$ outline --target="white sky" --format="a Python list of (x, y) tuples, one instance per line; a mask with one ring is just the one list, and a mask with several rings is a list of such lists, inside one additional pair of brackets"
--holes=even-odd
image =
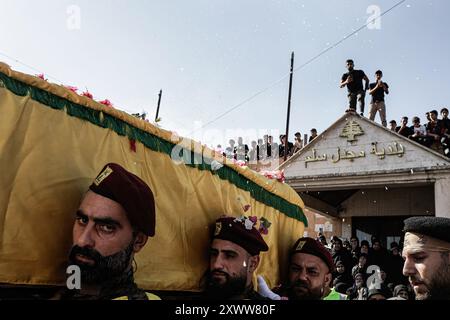
[[(111, 0), (72, 1), (58, 0), (0, 0), (0, 60), (17, 70), (32, 74), (39, 73), (21, 63), (42, 71), (53, 82), (76, 86), (83, 90), (88, 87), (97, 100), (110, 99), (117, 108), (132, 113), (146, 111), (154, 118), (159, 90), (163, 89), (161, 112), (162, 127), (193, 137), (211, 146), (220, 143), (224, 146), (229, 138), (242, 135), (247, 143), (267, 132), (277, 136), (285, 130), (290, 52), (295, 51), (297, 67), (366, 23), (375, 12), (367, 12), (375, 5), (383, 12), (399, 1), (344, 0), (340, 1), (310, 0), (297, 1), (235, 0), (150, 1), (138, 0), (121, 1)], [(391, 93), (387, 98), (387, 118), (399, 121), (402, 115), (423, 117), (426, 111), (449, 105), (450, 97), (449, 83), (446, 77), (450, 70), (450, 23), (448, 17), (450, 3), (446, 0), (409, 0), (381, 18), (380, 28), (363, 30), (294, 74), (290, 136), (291, 141), (295, 132), (308, 133), (313, 126), (322, 131), (342, 115), (347, 106), (346, 91), (338, 86), (347, 58), (354, 58), (357, 69), (363, 69), (372, 81), (377, 68), (383, 70), (385, 81), (390, 85)], [(240, 107), (202, 129), (191, 132), (244, 101)], [(366, 97), (366, 116), (368, 112), (369, 97)], [(269, 86), (285, 76), (284, 80), (271, 87)], [(251, 97), (269, 87), (263, 93), (247, 101)]]

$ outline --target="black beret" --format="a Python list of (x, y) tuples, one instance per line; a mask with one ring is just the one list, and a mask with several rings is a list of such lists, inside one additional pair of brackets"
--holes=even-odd
[(312, 238), (304, 237), (297, 240), (291, 250), (290, 254), (291, 258), (294, 253), (304, 253), (313, 255), (318, 257), (323, 260), (328, 267), (331, 273), (334, 271), (334, 264), (333, 259), (329, 251), (318, 241)]
[(412, 217), (404, 220), (404, 232), (411, 232), (420, 234), (432, 237), (446, 242), (450, 242), (450, 219), (441, 217)]
[(141, 179), (135, 175), (129, 172), (119, 165), (114, 163), (109, 163), (103, 168), (98, 176), (90, 186), (89, 189), (95, 193), (108, 198), (119, 203), (125, 210), (131, 225), (138, 230), (149, 236), (154, 236), (155, 232), (155, 206), (153, 193), (147, 184)]
[(258, 230), (253, 226), (250, 227), (245, 225), (244, 219), (240, 218), (228, 217), (222, 217), (216, 220), (214, 233), (213, 235), (213, 239), (220, 239), (230, 241), (240, 246), (246, 250), (251, 256), (258, 255), (262, 251), (268, 251), (269, 248)]

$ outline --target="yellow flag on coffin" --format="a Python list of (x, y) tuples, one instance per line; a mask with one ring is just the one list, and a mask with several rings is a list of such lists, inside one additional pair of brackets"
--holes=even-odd
[(39, 78), (13, 71), (7, 65), (0, 63), (0, 283), (38, 285), (64, 285), (67, 254), (71, 246), (74, 215), (83, 194), (106, 163), (115, 162), (137, 175), (147, 183), (154, 193), (156, 205), (156, 234), (136, 257), (137, 265), (136, 281), (141, 288), (149, 290), (199, 291), (199, 282), (208, 264), (207, 259), (210, 229), (216, 219), (223, 214), (239, 216), (243, 214), (242, 203), (249, 205), (245, 214), (263, 217), (273, 224), (265, 238), (270, 250), (262, 255), (258, 271), (272, 287), (280, 282), (280, 270), (285, 267), (289, 248), (302, 235), (306, 222), (303, 212), (304, 204), (296, 192), (287, 185), (264, 177), (249, 169), (230, 164), (220, 164), (221, 158), (212, 162), (214, 152), (193, 141), (176, 137), (171, 132), (160, 129), (144, 121), (75, 93), (61, 86), (51, 84)]

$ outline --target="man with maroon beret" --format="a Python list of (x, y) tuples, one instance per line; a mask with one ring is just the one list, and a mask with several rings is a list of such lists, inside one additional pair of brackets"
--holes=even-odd
[(320, 300), (326, 298), (330, 292), (330, 283), (332, 279), (332, 273), (334, 269), (334, 263), (331, 255), (327, 249), (319, 242), (311, 238), (304, 237), (297, 240), (290, 252), (290, 259), (287, 283), (278, 290), (280, 295), (286, 296), (291, 300)]
[(72, 299), (109, 300), (114, 299), (127, 300), (160, 300), (157, 296), (148, 293), (138, 288), (134, 281), (134, 274), (132, 264), (134, 257), (146, 244), (149, 236), (155, 236), (155, 205), (153, 193), (144, 181), (117, 164), (109, 163), (103, 169), (91, 185), (84, 196), (76, 213), (76, 218), (73, 229), (73, 245), (69, 255), (69, 265), (79, 266), (81, 273), (81, 289), (77, 290), (66, 289), (59, 298), (64, 299)]
[(245, 299), (256, 300), (266, 300), (254, 290), (252, 282), (253, 275), (260, 262), (260, 257), (259, 255), (261, 251), (268, 251), (268, 247), (260, 233), (268, 230), (263, 227), (268, 223), (263, 217), (260, 221), (260, 227), (256, 229), (257, 217), (244, 217), (236, 218), (223, 216), (216, 221), (210, 249), (210, 260), (209, 269), (206, 275), (205, 298), (210, 299), (220, 299), (241, 300)]

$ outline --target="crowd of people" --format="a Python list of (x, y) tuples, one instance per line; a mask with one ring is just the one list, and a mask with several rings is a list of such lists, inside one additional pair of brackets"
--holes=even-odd
[[(341, 81), (341, 88), (347, 86), (349, 103), (347, 112), (356, 112), (357, 100), (359, 103), (360, 111), (360, 115), (364, 117), (365, 98), (366, 90), (372, 96), (369, 114), (369, 119), (374, 121), (378, 111), (383, 126), (387, 127), (386, 114), (385, 95), (389, 93), (389, 85), (382, 81), (383, 74), (381, 70), (375, 71), (375, 82), (371, 83), (363, 70), (358, 70), (354, 69), (354, 62), (350, 58), (347, 62), (348, 73), (343, 74)], [(404, 116), (401, 120), (401, 124), (399, 127), (394, 119), (390, 121), (390, 129), (404, 136), (445, 155), (450, 158), (450, 121), (448, 118), (448, 108), (442, 108), (440, 112), (442, 118), (438, 120), (438, 113), (436, 109), (426, 113), (427, 124), (422, 125), (420, 118), (416, 116), (412, 118), (412, 126), (408, 125), (408, 117)]]
[(344, 241), (333, 235), (329, 244), (324, 235), (320, 234), (316, 240), (321, 242), (329, 251), (332, 256), (335, 268), (333, 275), (332, 285), (337, 292), (347, 295), (349, 300), (365, 300), (380, 299), (402, 298), (407, 300), (414, 299), (414, 293), (406, 278), (402, 272), (404, 265), (404, 261), (401, 255), (402, 248), (395, 242), (391, 242), (389, 250), (383, 247), (381, 243), (376, 237), (372, 237), (371, 242), (364, 240), (360, 242), (356, 236)]
[(406, 116), (402, 117), (399, 127), (394, 119), (390, 121), (390, 130), (394, 131), (406, 137), (447, 156), (450, 157), (450, 119), (447, 117), (449, 112), (447, 108), (442, 108), (440, 111), (441, 118), (439, 120), (439, 115), (437, 110), (433, 110), (425, 114), (427, 121), (425, 125), (421, 124), (421, 119), (415, 115), (412, 119), (412, 125), (408, 124), (409, 118)]
[[(308, 141), (306, 134), (303, 140), (300, 132), (296, 132), (294, 136), (294, 142), (286, 141), (286, 134), (279, 135), (279, 143), (275, 142), (272, 135), (264, 135), (263, 139), (251, 141), (250, 148), (240, 136), (237, 140), (230, 139), (229, 144), (224, 150), (220, 144), (215, 149), (229, 159), (233, 159), (253, 165), (270, 160), (283, 160), (285, 156), (289, 158), (317, 137), (317, 130), (312, 127)], [(389, 85), (382, 81), (383, 73), (380, 69), (375, 72), (375, 80), (372, 84), (364, 71), (355, 69), (353, 60), (349, 59), (346, 63), (348, 72), (342, 75), (340, 84), (341, 88), (347, 87), (348, 93), (348, 107), (347, 112), (357, 112), (357, 106), (359, 102), (360, 115), (364, 116), (366, 90), (371, 96), (369, 119), (375, 121), (376, 114), (379, 113), (382, 125), (387, 128), (385, 95), (389, 93)], [(450, 121), (447, 107), (440, 110), (441, 119), (438, 118), (438, 113), (435, 109), (426, 113), (427, 124), (422, 125), (418, 116), (412, 117), (412, 125), (407, 124), (409, 120), (406, 116), (402, 118), (399, 127), (394, 119), (390, 121), (390, 129), (423, 145), (450, 157)]]
[(263, 139), (259, 139), (256, 141), (251, 141), (251, 147), (244, 143), (242, 137), (238, 137), (236, 145), (236, 140), (232, 139), (229, 140), (229, 144), (224, 150), (221, 145), (217, 146), (216, 151), (221, 152), (225, 158), (246, 162), (247, 164), (254, 165), (260, 162), (282, 159), (284, 159), (285, 155), (289, 158), (317, 137), (317, 130), (313, 127), (310, 132), (311, 134), (307, 142), (303, 140), (300, 132), (296, 132), (294, 136), (294, 143), (287, 141), (287, 150), (286, 147), (286, 135), (283, 134), (279, 136), (279, 141), (278, 143), (274, 141), (273, 136), (269, 135), (264, 135)]
[[(201, 300), (375, 300), (391, 299), (406, 300), (412, 299), (421, 300), (431, 299), (450, 300), (450, 272), (449, 268), (450, 242), (450, 219), (438, 217), (412, 217), (405, 220), (403, 249), (396, 243), (391, 243), (389, 252), (383, 248), (379, 240), (373, 236), (370, 242), (353, 237), (347, 242), (333, 235), (330, 246), (322, 234), (317, 239), (302, 237), (292, 244), (286, 253), (287, 269), (280, 268), (282, 282), (271, 289), (258, 272), (258, 267), (267, 256), (259, 253), (274, 250), (280, 255), (279, 246), (265, 241), (272, 223), (265, 218), (253, 216), (247, 217), (235, 213), (235, 217), (229, 214), (218, 217), (209, 227), (208, 261), (204, 275), (200, 275), (202, 291), (197, 295), (188, 297)], [(58, 288), (56, 292), (48, 292), (47, 298), (42, 294), (32, 299), (49, 298), (59, 300), (160, 300), (159, 296), (141, 289), (135, 284), (133, 263), (136, 254), (140, 253), (156, 232), (156, 214), (154, 193), (144, 181), (118, 164), (110, 163), (103, 168), (81, 200), (73, 227), (73, 242), (68, 258), (68, 265), (79, 268), (79, 285), (69, 273), (66, 287)], [(252, 281), (258, 279), (257, 285)]]

